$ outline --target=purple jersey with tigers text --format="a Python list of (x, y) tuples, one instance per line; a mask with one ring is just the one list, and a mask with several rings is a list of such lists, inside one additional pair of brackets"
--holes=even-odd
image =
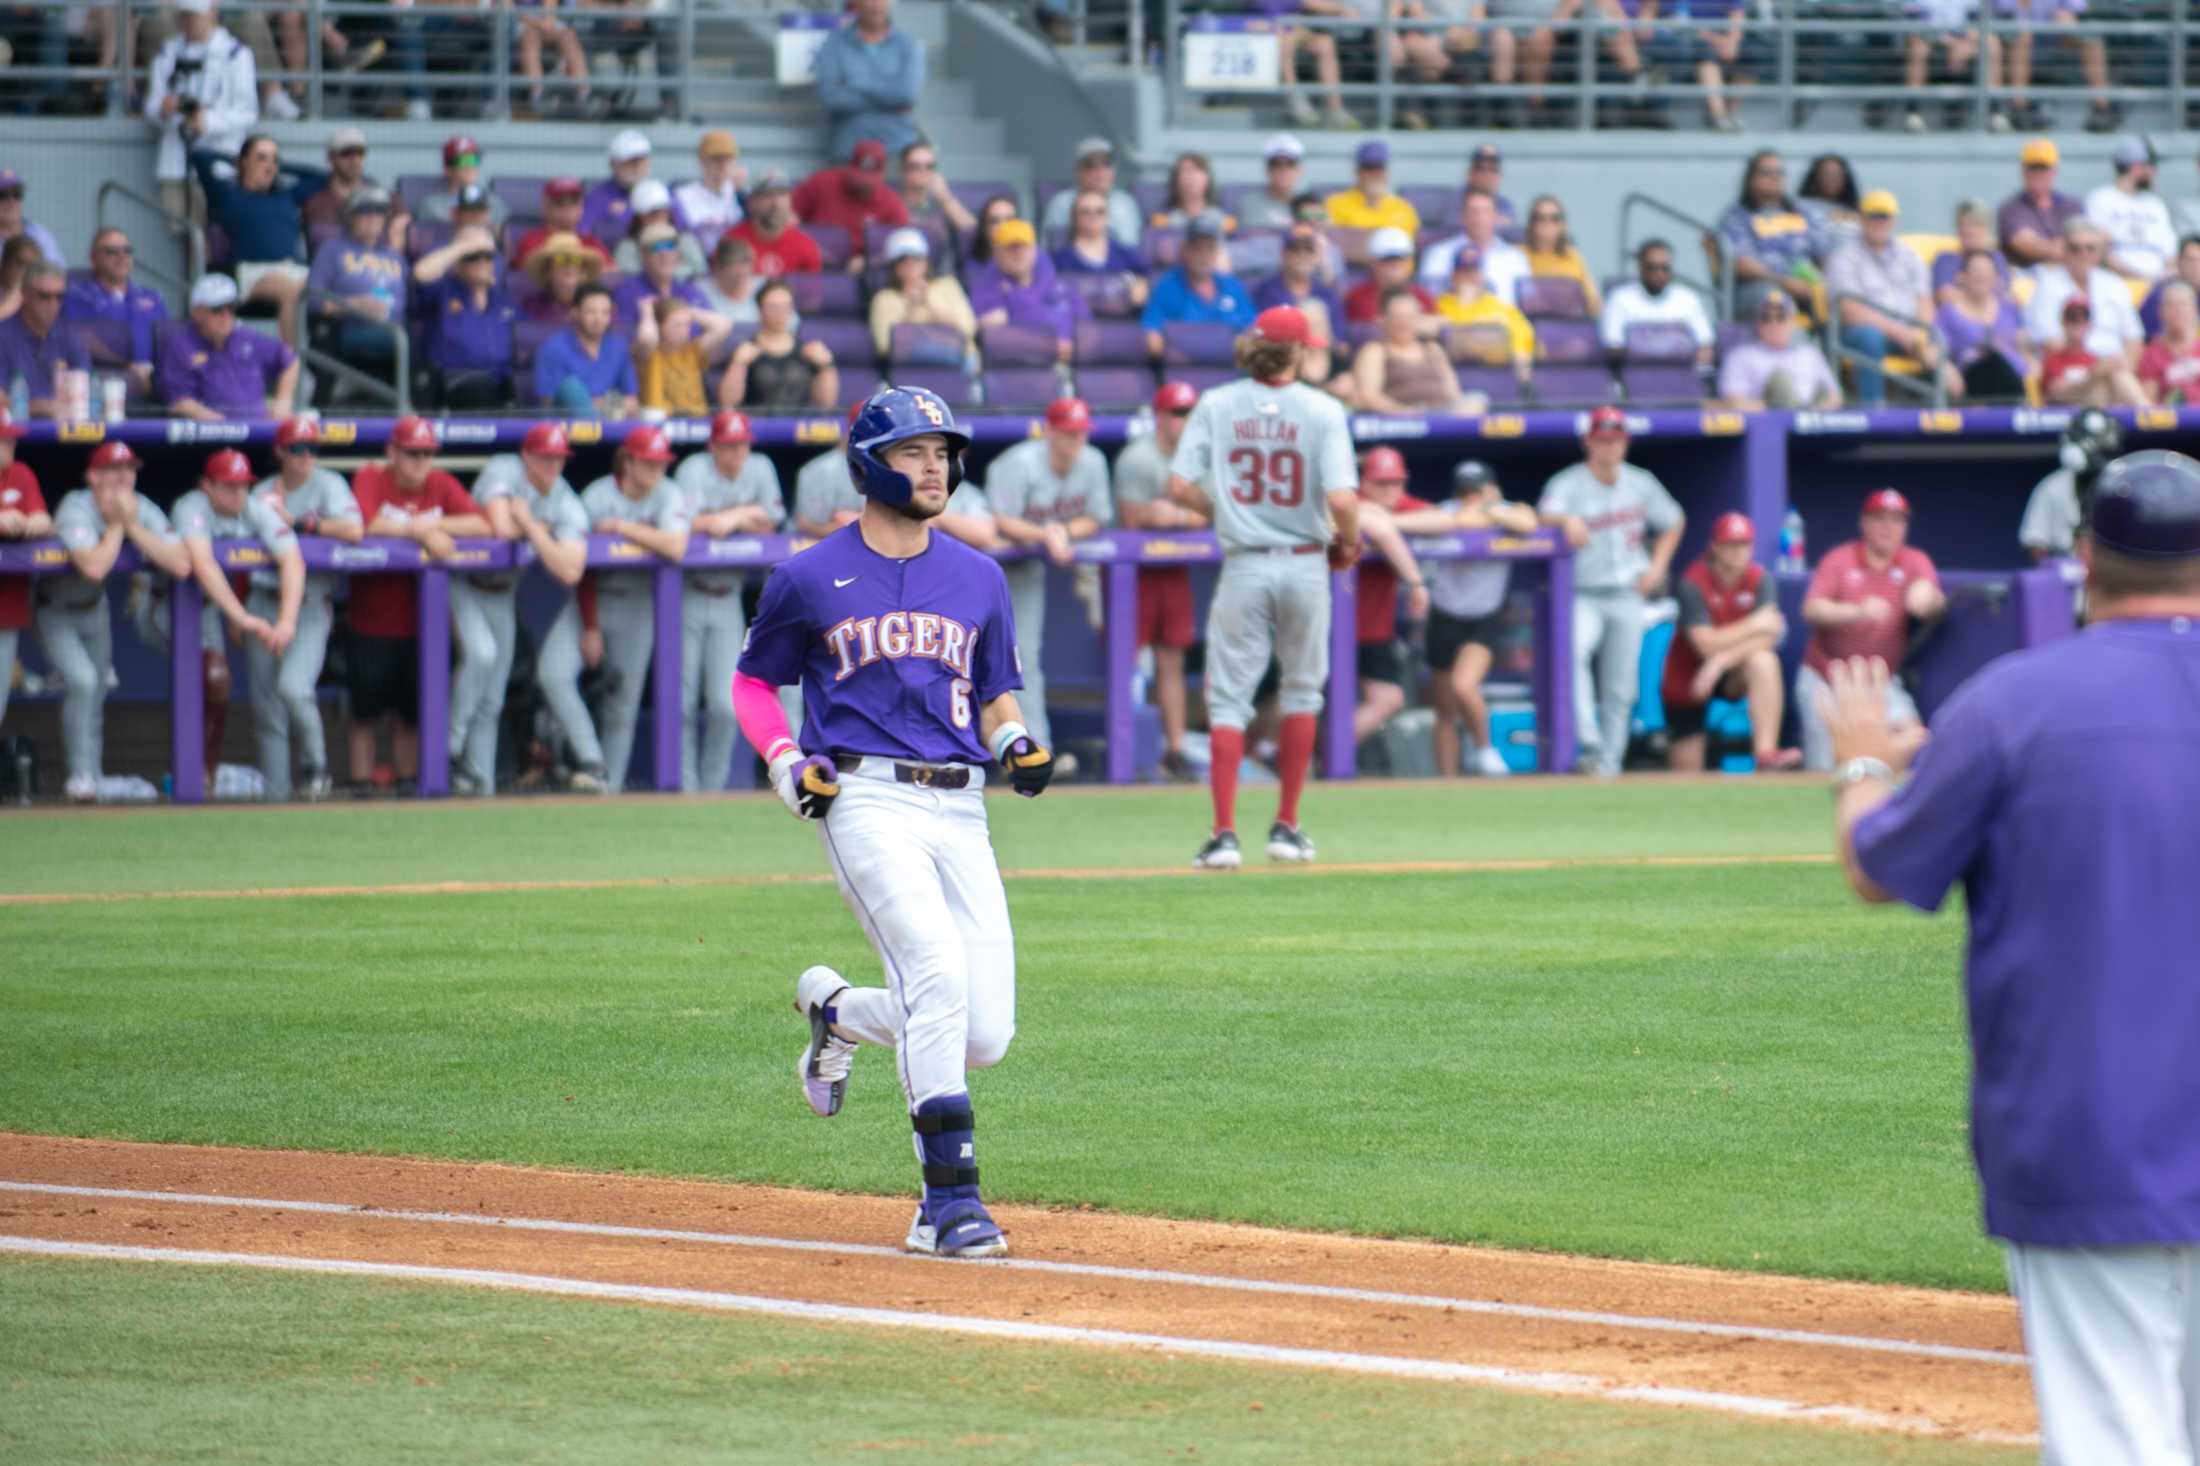
[(778, 687), (801, 682), (804, 702), (803, 749), (815, 753), (859, 753), (933, 763), (985, 764), (989, 758), (979, 735), (979, 708), (1023, 686), (1009, 594), (1002, 570), (990, 557), (935, 529), (924, 552), (904, 560), (883, 556), (864, 543), (860, 523), (845, 526), (775, 568), (767, 581), (738, 664), (739, 672)]

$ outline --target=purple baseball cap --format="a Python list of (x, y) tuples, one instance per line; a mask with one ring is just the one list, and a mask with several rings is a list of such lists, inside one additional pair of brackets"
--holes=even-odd
[(2165, 450), (2150, 450), (2119, 457), (2102, 472), (2094, 492), (2089, 530), (2095, 543), (2105, 549), (2131, 557), (2156, 561), (2200, 556), (2200, 463), (2185, 455)]
[(1361, 169), (1380, 168), (1388, 168), (1390, 161), (1389, 149), (1386, 142), (1376, 139), (1362, 143), (1358, 148), (1355, 155), (1356, 167)]
[(11, 168), (0, 167), (0, 190), (23, 190), (25, 186), (21, 177), (17, 171)]

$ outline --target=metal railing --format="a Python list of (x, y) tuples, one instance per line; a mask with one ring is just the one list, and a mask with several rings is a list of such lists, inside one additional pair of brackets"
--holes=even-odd
[[(308, 291), (295, 318), (293, 347), (300, 359), (321, 381), (317, 385), (332, 403), (338, 391), (347, 390), (364, 399), (369, 406), (403, 416), (411, 412), (412, 361), (410, 336), (404, 320), (386, 321), (325, 308), (332, 304), (342, 307), (341, 298), (327, 293)], [(332, 345), (344, 326), (363, 327), (388, 338), (392, 364), (392, 378), (386, 378), (315, 344), (315, 325), (329, 329)]]
[[(1903, 395), (1940, 409), (1948, 406), (1949, 400), (1939, 363), (1946, 361), (1946, 341), (1936, 324), (1893, 310), (1855, 293), (1833, 293), (1830, 297), (1828, 315), (1823, 334), (1827, 355), (1837, 374), (1844, 364), (1880, 371), (1890, 395)], [(1852, 302), (1862, 305), (1899, 324), (1924, 331), (1937, 356), (1932, 364), (1890, 347), (1886, 356), (1876, 355), (1849, 344), (1844, 337), (1844, 304)], [(1887, 362), (1917, 360), (1923, 376), (1887, 366)]]

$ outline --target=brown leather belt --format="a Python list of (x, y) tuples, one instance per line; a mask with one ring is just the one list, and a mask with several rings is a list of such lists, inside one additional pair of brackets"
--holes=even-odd
[(1238, 547), (1230, 549), (1225, 553), (1232, 555), (1244, 554), (1278, 556), (1297, 556), (1323, 553), (1328, 546), (1318, 543), (1304, 543), (1286, 547), (1260, 546)]
[[(927, 788), (959, 791), (969, 786), (971, 773), (968, 767), (954, 765), (942, 766), (914, 764), (892, 761), (896, 782)], [(865, 765), (868, 756), (850, 753), (834, 753), (833, 757), (837, 770), (852, 771)]]

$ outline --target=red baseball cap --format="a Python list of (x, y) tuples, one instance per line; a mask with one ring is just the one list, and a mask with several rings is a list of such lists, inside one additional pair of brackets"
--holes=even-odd
[(714, 447), (753, 443), (753, 432), (748, 418), (741, 411), (725, 410), (716, 414), (712, 419), (710, 442)]
[(887, 159), (887, 150), (883, 142), (876, 139), (864, 139), (855, 145), (851, 153), (851, 166), (860, 171), (879, 173), (885, 170)]
[(1616, 406), (1604, 405), (1595, 408), (1589, 413), (1584, 433), (1585, 437), (1616, 436), (1627, 436), (1629, 432), (1624, 412)]
[(1304, 312), (1295, 306), (1281, 305), (1262, 310), (1256, 318), (1253, 328), (1255, 335), (1264, 341), (1284, 344), (1313, 345), (1316, 337)]
[(1363, 481), (1405, 481), (1408, 477), (1407, 468), (1401, 454), (1393, 447), (1383, 445), (1370, 449), (1362, 462), (1361, 475)]
[(207, 461), (202, 475), (204, 479), (218, 483), (247, 484), (253, 481), (254, 475), (250, 463), (240, 451), (226, 448), (216, 453)]
[(28, 427), (13, 420), (11, 411), (5, 403), (0, 403), (0, 439), (11, 440), (20, 439), (26, 435)]
[(1754, 543), (1754, 525), (1747, 516), (1738, 512), (1729, 512), (1719, 516), (1712, 526), (1711, 539), (1714, 544)]
[(563, 459), (570, 456), (570, 446), (565, 426), (555, 422), (538, 422), (529, 428), (523, 440), (522, 451), (529, 454)]
[(585, 186), (579, 177), (571, 175), (560, 175), (549, 179), (544, 183), (541, 196), (545, 199), (572, 197), (577, 199), (585, 194)]
[(641, 424), (630, 430), (622, 442), (621, 451), (628, 459), (665, 463), (671, 462), (674, 456), (663, 428), (650, 424)]
[(1893, 487), (1885, 487), (1872, 492), (1863, 503), (1862, 514), (1866, 516), (1877, 514), (1895, 514), (1908, 517), (1912, 508), (1904, 495)]
[(301, 444), (315, 445), (320, 441), (319, 425), (316, 419), (300, 416), (294, 416), (285, 419), (280, 425), (275, 436), (275, 444), (278, 449), (285, 449)]
[(459, 156), (473, 154), (477, 159), (482, 155), (482, 150), (476, 140), (470, 135), (457, 135), (448, 139), (443, 147), (442, 156), (445, 166), (450, 166)]
[(402, 418), (393, 426), (389, 442), (391, 447), (400, 451), (435, 451), (439, 445), (434, 429), (425, 418), (414, 415)]
[(1200, 393), (1189, 384), (1181, 382), (1169, 382), (1163, 384), (1156, 392), (1152, 401), (1152, 409), (1158, 413), (1189, 412), (1196, 404)]
[(1069, 432), (1089, 432), (1094, 424), (1089, 407), (1082, 399), (1074, 397), (1061, 397), (1050, 403), (1045, 415), (1046, 424), (1051, 429)]
[(118, 467), (136, 467), (140, 462), (127, 443), (117, 440), (107, 440), (95, 449), (90, 458), (89, 467), (95, 469)]

